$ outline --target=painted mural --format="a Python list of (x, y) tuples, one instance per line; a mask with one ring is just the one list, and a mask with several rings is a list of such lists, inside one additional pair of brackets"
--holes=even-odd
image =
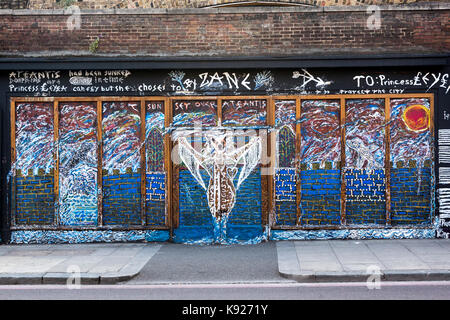
[(278, 130), (277, 137), (277, 148), (276, 152), (277, 158), (277, 167), (283, 168), (288, 167), (294, 167), (295, 159), (295, 148), (296, 126), (296, 100), (280, 100), (275, 102), (275, 126)]
[[(433, 169), (431, 165), (432, 153), (432, 135), (430, 130), (431, 122), (430, 100), (421, 98), (407, 98), (403, 99), (390, 99), (391, 114), (390, 127), (390, 154), (392, 166), (390, 171), (391, 197), (391, 213), (393, 225), (429, 225), (431, 221), (431, 213), (434, 200), (432, 196), (433, 174)], [(411, 209), (411, 203), (416, 204)]]
[(54, 168), (54, 159), (53, 155), (54, 145), (54, 112), (53, 103), (19, 103), (15, 105), (15, 133), (16, 161), (12, 168), (16, 168), (15, 177), (15, 185), (14, 189), (15, 195), (14, 212), (13, 219), (15, 224), (20, 225), (49, 225), (54, 224), (55, 220)]
[(59, 219), (60, 225), (95, 225), (97, 222), (97, 204), (98, 200), (97, 171), (98, 164), (97, 151), (97, 108), (96, 103), (84, 103), (71, 102), (69, 103), (59, 103)]
[(300, 173), (300, 179), (301, 199), (299, 204), (300, 208), (300, 216), (297, 224), (305, 226), (330, 225), (340, 225), (340, 206), (341, 184), (340, 177), (341, 135), (340, 114), (341, 108), (339, 100), (302, 100), (300, 126), (301, 124)]
[(301, 107), (301, 163), (306, 165), (307, 167), (311, 167), (313, 163), (319, 163), (322, 168), (324, 167), (326, 162), (331, 162), (334, 168), (340, 159), (340, 102), (336, 100), (303, 100)]
[(344, 175), (345, 181), (346, 223), (350, 225), (373, 225), (386, 224), (386, 199), (385, 195), (386, 187), (385, 167), (386, 133), (385, 127), (386, 121), (384, 99), (347, 99), (346, 104), (345, 141), (345, 170)]
[[(450, 165), (450, 129), (439, 128), (437, 144), (441, 152), (434, 157), (434, 114), (443, 123), (450, 120), (450, 113), (436, 107), (431, 94), (403, 94), (405, 89), (420, 93), (432, 88), (448, 95), (447, 86), (439, 88), (443, 74), (423, 72), (403, 73), (386, 72), (353, 74), (300, 69), (288, 71), (266, 70), (234, 72), (225, 70), (200, 72), (190, 71), (155, 71), (155, 77), (136, 71), (70, 71), (70, 78), (63, 71), (33, 74), (10, 73), (10, 92), (30, 93), (35, 84), (65, 87), (64, 95), (74, 92), (95, 95), (94, 102), (47, 98), (29, 102), (14, 102), (15, 161), (12, 165), (12, 225), (30, 226), (30, 230), (14, 230), (13, 238), (16, 243), (110, 241), (166, 241), (172, 235), (171, 241), (193, 243), (255, 243), (269, 239), (350, 239), (405, 237), (430, 237), (436, 226), (434, 195), (436, 186), (435, 165), (439, 165), (439, 212), (450, 217), (449, 203)], [(58, 230), (58, 226), (103, 228), (81, 232)], [(97, 98), (96, 92), (107, 94), (119, 92), (134, 98)], [(43, 230), (42, 225), (56, 226), (56, 230)], [(178, 157), (181, 163), (168, 161)]]
[(146, 110), (145, 123), (146, 133), (145, 137), (146, 177), (146, 192), (145, 199), (146, 225), (164, 225), (166, 221), (166, 176), (164, 162), (165, 162), (164, 143), (165, 124), (164, 105), (164, 101), (147, 101), (145, 106)]
[(54, 135), (54, 126), (53, 103), (19, 103), (16, 107), (16, 167), (26, 174), (30, 170), (36, 173), (39, 168), (48, 173), (54, 166), (53, 159)]
[(214, 232), (214, 238), (216, 242), (227, 242), (227, 222), (230, 214), (236, 204), (237, 198), (237, 192), (242, 184), (250, 175), (260, 161), (261, 153), (261, 141), (259, 137), (251, 137), (247, 143), (242, 146), (238, 147), (233, 133), (222, 130), (211, 130), (203, 134), (202, 140), (204, 140), (203, 148), (199, 151), (195, 150), (184, 136), (180, 133), (177, 139), (179, 156), (195, 180), (202, 188), (206, 193), (207, 204), (210, 212), (213, 218)]
[(432, 144), (430, 129), (431, 122), (430, 105), (429, 99), (411, 98), (406, 99), (391, 99), (390, 144), (390, 156), (395, 168), (400, 160), (405, 164), (411, 161), (416, 161), (418, 168), (423, 168), (425, 161), (431, 160), (431, 142)]
[(140, 172), (140, 128), (141, 124), (140, 115), (140, 109), (141, 107), (139, 102), (103, 102), (102, 108), (103, 116), (102, 126), (103, 132), (103, 211), (102, 222), (106, 225), (142, 225), (141, 211)]
[(140, 106), (138, 102), (103, 102), (103, 120), (102, 124), (103, 132), (103, 168), (110, 173), (114, 170), (118, 170), (123, 174), (127, 168), (131, 168), (133, 172), (137, 172), (140, 167), (140, 155), (139, 151), (140, 145)]
[(189, 101), (181, 100), (177, 100), (173, 102), (173, 126), (213, 126), (217, 125), (217, 102), (214, 100), (197, 100)]
[(267, 110), (267, 100), (263, 99), (254, 99), (250, 100), (222, 100), (222, 125), (227, 126), (260, 126), (266, 124)]
[(385, 128), (384, 99), (351, 99), (346, 101), (345, 144), (345, 164), (346, 168), (362, 169), (371, 168), (369, 169), (383, 168), (385, 159)]
[(275, 197), (275, 224), (280, 225), (295, 225), (297, 220), (297, 205), (296, 152), (296, 100), (275, 100), (275, 126), (277, 130), (276, 139), (276, 166), (274, 171)]

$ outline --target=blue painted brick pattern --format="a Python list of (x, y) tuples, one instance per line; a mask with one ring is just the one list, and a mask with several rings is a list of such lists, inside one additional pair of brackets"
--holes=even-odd
[(278, 225), (289, 226), (296, 225), (297, 221), (297, 205), (296, 201), (276, 201), (275, 203), (276, 217), (276, 224)]
[(385, 193), (386, 189), (385, 178), (385, 173), (384, 169), (366, 170), (368, 169), (345, 169), (346, 193), (346, 202), (357, 201), (385, 201)]
[(279, 225), (295, 225), (297, 221), (296, 186), (296, 168), (277, 168), (275, 174), (275, 202), (276, 224)]
[[(203, 226), (212, 224), (212, 218), (208, 206), (206, 192), (197, 182), (188, 170), (179, 170), (179, 226)], [(205, 171), (201, 171), (204, 181), (209, 181), (209, 177)]]
[(103, 176), (103, 224), (108, 225), (140, 225), (141, 221), (140, 210), (141, 212), (140, 197), (140, 173), (126, 173), (124, 174), (116, 174)]
[(147, 173), (146, 176), (146, 201), (165, 201), (165, 173), (163, 172), (154, 172), (152, 173)]
[(336, 169), (314, 169), (310, 170), (302, 170), (300, 174), (301, 182), (301, 200), (300, 204), (301, 216), (301, 225), (336, 225), (340, 224), (340, 192), (341, 188), (340, 175), (340, 170)]
[(166, 177), (165, 172), (154, 172), (150, 173), (146, 173), (146, 224), (154, 226), (161, 226), (165, 224), (165, 214), (166, 210), (165, 201), (165, 183)]
[(431, 223), (431, 167), (423, 167), (420, 172), (420, 177), (417, 168), (392, 168), (390, 177), (391, 187), (391, 224), (395, 226), (398, 225), (426, 225)]
[[(212, 224), (212, 216), (208, 207), (206, 191), (197, 183), (188, 170), (180, 170), (179, 175), (179, 206), (180, 226), (203, 226)], [(235, 225), (261, 225), (261, 175), (259, 169), (253, 172), (241, 185), (237, 193), (236, 202), (234, 207), (230, 214), (228, 222), (230, 226)], [(205, 171), (201, 171), (204, 181), (208, 181), (208, 177)]]
[[(236, 202), (234, 207), (230, 214), (229, 223), (231, 229), (234, 225), (257, 226), (261, 226), (262, 201), (261, 178), (261, 172), (259, 168), (256, 168), (240, 186), (236, 194)], [(235, 186), (237, 182), (237, 178), (236, 177)]]
[(295, 178), (296, 172), (295, 168), (277, 168), (275, 175), (275, 197), (276, 201), (296, 201), (296, 180)]
[(352, 193), (346, 195), (346, 221), (347, 225), (381, 225), (386, 223), (386, 205), (384, 192), (385, 188), (384, 175), (384, 170), (351, 169), (346, 171), (345, 175), (347, 192), (350, 190), (355, 193), (351, 194)]
[(15, 223), (19, 225), (48, 225), (54, 223), (55, 211), (54, 180), (53, 174), (43, 175), (16, 176), (16, 195), (15, 218)]

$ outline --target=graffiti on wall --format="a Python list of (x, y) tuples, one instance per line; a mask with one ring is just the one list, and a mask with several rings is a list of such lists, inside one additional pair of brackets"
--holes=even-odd
[[(430, 98), (370, 97), (374, 93), (434, 92), (444, 106), (450, 90), (448, 73), (426, 70), (341, 72), (334, 70), (325, 72), (320, 69), (258, 70), (155, 71), (150, 78), (144, 71), (111, 70), (25, 71), (9, 72), (7, 85), (10, 93), (21, 95), (47, 96), (64, 95), (142, 95), (142, 102), (102, 101), (101, 115), (97, 115), (96, 102), (59, 103), (56, 116), (53, 102), (21, 103), (16, 106), (16, 150), (15, 223), (24, 225), (57, 224), (69, 226), (94, 226), (98, 224), (128, 226), (140, 225), (161, 226), (167, 222), (167, 193), (169, 182), (177, 184), (179, 221), (198, 225), (195, 214), (201, 211), (207, 218), (229, 216), (240, 223), (246, 206), (254, 205), (256, 214), (248, 221), (259, 227), (267, 192), (272, 191), (273, 211), (269, 213), (277, 225), (302, 226), (429, 226), (434, 208), (434, 185), (440, 184), (438, 203), (443, 217), (450, 212), (448, 187), (450, 183), (450, 130), (442, 127), (438, 131), (436, 163), (444, 165), (437, 169), (439, 181), (434, 178), (433, 104)], [(239, 186), (240, 174), (244, 169), (245, 156), (237, 161), (224, 158), (261, 146), (262, 153), (268, 144), (238, 137), (235, 131), (248, 129), (273, 132), (275, 150), (271, 148), (275, 165), (273, 187), (269, 189), (262, 178), (264, 168), (261, 157)], [(179, 156), (185, 156), (177, 176), (166, 176), (169, 133), (178, 134)], [(450, 115), (441, 104), (437, 110), (439, 123), (449, 120)], [(182, 136), (197, 125), (203, 127), (201, 137)], [(30, 193), (39, 194), (41, 206), (24, 201)], [(357, 98), (323, 97), (327, 93), (344, 94), (359, 94)], [(166, 97), (173, 95), (170, 115), (164, 115)], [(102, 119), (101, 132), (97, 132), (97, 116)], [(302, 96), (321, 92), (321, 98)], [(98, 212), (99, 200), (103, 208), (103, 219)], [(270, 94), (271, 98), (254, 98), (261, 94)], [(54, 128), (55, 116), (59, 117), (59, 128)], [(121, 209), (122, 214), (112, 213), (116, 207)], [(96, 181), (100, 165), (102, 178)], [(38, 183), (31, 189), (31, 180)], [(222, 149), (230, 151), (220, 156)], [(273, 100), (274, 114), (270, 112)]]
[(266, 124), (267, 108), (267, 103), (266, 99), (254, 99), (250, 100), (223, 100), (222, 105), (222, 125), (227, 126), (260, 126)]
[(416, 160), (418, 167), (423, 167), (425, 161), (431, 159), (431, 139), (430, 126), (431, 120), (429, 99), (409, 98), (405, 99), (391, 99), (391, 121), (390, 125), (391, 159), (395, 167), (400, 160), (407, 164), (411, 160)]
[(376, 92), (371, 93), (403, 93), (405, 87), (411, 86), (412, 87), (425, 87), (427, 92), (434, 88), (440, 88), (444, 90), (446, 94), (450, 93), (450, 87), (449, 83), (450, 77), (448, 73), (423, 72), (419, 71), (414, 76), (406, 78), (402, 78), (390, 77), (385, 74), (380, 74), (376, 75), (372, 74), (361, 75), (357, 75), (353, 77), (357, 87), (361, 88), (365, 87), (369, 88), (376, 87), (381, 88), (381, 90), (387, 90), (384, 88), (388, 88), (388, 92), (384, 91)]
[(145, 203), (146, 225), (164, 225), (166, 221), (166, 178), (165, 167), (164, 138), (165, 126), (164, 101), (147, 101), (145, 107), (146, 107), (145, 124), (146, 132), (145, 136), (146, 156), (146, 184)]
[(36, 171), (41, 168), (47, 173), (54, 166), (53, 161), (54, 133), (53, 123), (54, 119), (52, 103), (22, 103), (17, 105), (16, 112), (16, 167), (21, 169), (23, 173), (27, 173), (30, 169)]
[(136, 102), (103, 102), (103, 118), (102, 122), (103, 140), (103, 159), (102, 163), (103, 167), (103, 223), (107, 225), (141, 225), (140, 184), (140, 143), (140, 128), (141, 124), (140, 113), (140, 103)]
[(295, 224), (297, 212), (296, 207), (296, 191), (297, 193), (296, 165), (296, 100), (275, 100), (275, 117), (276, 139), (276, 152), (274, 173), (275, 195), (275, 224), (286, 225), (290, 225)]
[(191, 101), (179, 100), (173, 102), (173, 126), (213, 126), (217, 125), (217, 102), (214, 100), (199, 100)]
[(59, 108), (59, 212), (60, 223), (63, 225), (95, 225), (97, 222), (97, 165), (98, 161), (97, 156), (97, 108), (95, 103), (80, 103), (60, 103)]
[(301, 162), (309, 167), (314, 163), (320, 163), (320, 167), (324, 167), (326, 162), (336, 164), (340, 159), (340, 102), (333, 100), (306, 100), (302, 101), (301, 112)]
[[(230, 133), (218, 130), (205, 133), (204, 138), (206, 141), (202, 150), (198, 151), (194, 149), (184, 136), (177, 137), (179, 155), (184, 164), (200, 186), (206, 191), (209, 209), (216, 222), (221, 225), (222, 234), (226, 229), (226, 222), (230, 213), (234, 207), (236, 202), (236, 193), (240, 186), (248, 177), (259, 162), (261, 154), (261, 141), (259, 137), (253, 137), (246, 143), (242, 146), (237, 147), (235, 141), (235, 136)], [(206, 170), (208, 177), (206, 182), (200, 171), (201, 169)], [(236, 186), (234, 181), (237, 176)]]
[[(429, 99), (419, 98), (406, 98), (402, 99), (391, 99), (390, 141), (391, 175), (391, 212), (393, 225), (412, 224), (429, 224), (431, 220), (431, 214), (434, 200), (432, 196), (434, 181), (434, 173), (431, 165), (432, 153), (432, 134), (430, 130), (431, 120), (430, 103)], [(408, 203), (414, 203), (416, 207), (412, 211)], [(400, 187), (405, 181), (410, 188)]]
[(12, 165), (15, 177), (15, 214), (13, 218), (18, 225), (50, 225), (54, 223), (55, 209), (54, 180), (54, 161), (53, 157), (54, 143), (54, 114), (53, 103), (18, 103), (15, 107), (16, 131), (15, 129), (16, 162)]

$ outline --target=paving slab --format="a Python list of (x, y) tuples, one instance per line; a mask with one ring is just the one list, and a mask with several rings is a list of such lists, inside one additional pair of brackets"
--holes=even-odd
[(146, 264), (160, 248), (162, 244), (150, 243), (129, 244), (119, 243), (105, 243), (103, 244), (80, 244), (74, 245), (66, 244), (44, 245), (5, 245), (0, 247), (0, 284), (92, 284), (106, 283), (110, 284), (128, 280), (136, 276)]
[(366, 240), (354, 241), (350, 240), (292, 241), (281, 241), (276, 243), (278, 258), (279, 272), (281, 276), (301, 282), (322, 281), (367, 281), (371, 275), (377, 275), (382, 280), (398, 281), (403, 280), (450, 280), (450, 256), (447, 252), (450, 248), (450, 239), (397, 239), (395, 240)]

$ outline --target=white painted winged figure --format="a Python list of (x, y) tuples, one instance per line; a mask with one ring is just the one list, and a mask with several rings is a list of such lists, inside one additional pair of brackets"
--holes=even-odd
[[(261, 155), (261, 138), (255, 136), (249, 137), (249, 141), (242, 146), (236, 146), (233, 134), (224, 130), (213, 130), (203, 134), (205, 141), (203, 148), (199, 151), (195, 150), (188, 141), (186, 137), (182, 136), (177, 139), (179, 156), (195, 179), (207, 193), (208, 205), (211, 213), (218, 223), (222, 220), (226, 221), (236, 202), (236, 192), (242, 183), (250, 174), (259, 162)], [(201, 168), (205, 170), (209, 177), (209, 182), (206, 184), (200, 172)], [(233, 184), (236, 176), (238, 177), (236, 186)]]

